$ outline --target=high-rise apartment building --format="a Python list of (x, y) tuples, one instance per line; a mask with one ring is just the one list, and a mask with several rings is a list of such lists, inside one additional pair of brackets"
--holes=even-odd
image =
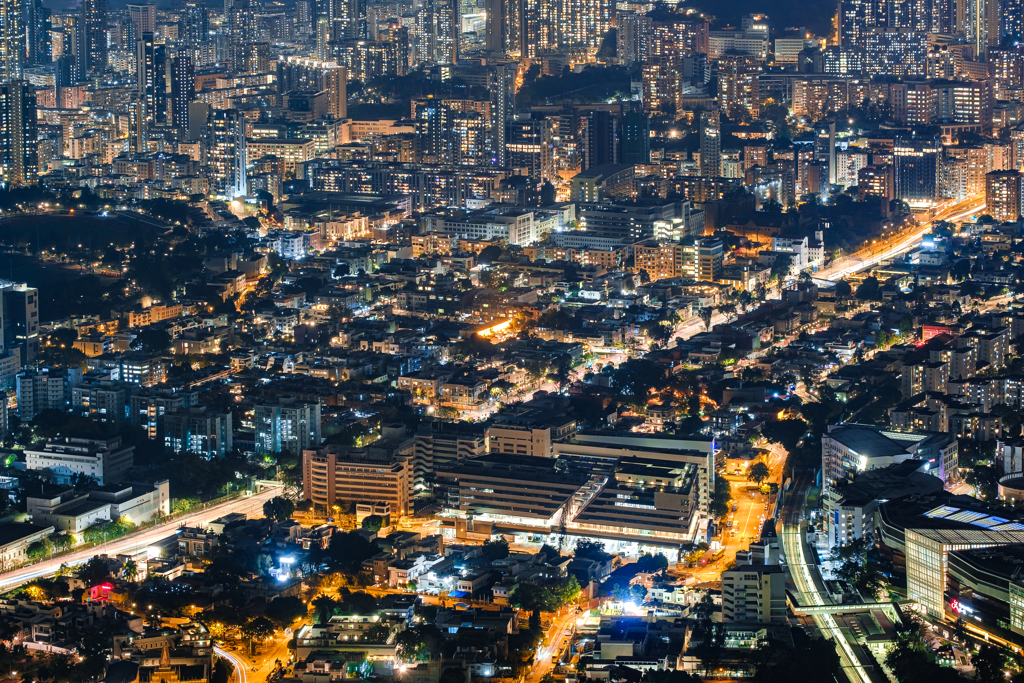
[(1022, 213), (1022, 174), (1016, 170), (992, 171), (986, 175), (985, 191), (986, 203), (986, 212), (1001, 221), (1015, 221), (1019, 219)]
[(634, 248), (636, 269), (646, 271), (651, 279), (680, 278), (704, 282), (715, 282), (721, 277), (723, 264), (723, 242), (716, 238), (698, 238), (690, 235), (677, 243), (659, 244), (655, 242), (638, 243)]
[(620, 137), (621, 145), (620, 162), (625, 165), (650, 164), (650, 118), (642, 111), (632, 111), (624, 114), (622, 120)]
[(165, 447), (177, 452), (186, 452), (199, 454), (207, 458), (222, 457), (233, 449), (232, 423), (230, 410), (224, 413), (210, 412), (203, 406), (194, 406), (185, 411), (181, 411), (165, 414), (162, 421), (162, 430)]
[(183, 138), (187, 137), (189, 126), (189, 106), (195, 98), (195, 71), (191, 54), (187, 51), (181, 50), (171, 61), (170, 69), (171, 73), (171, 108), (172, 122)]
[(390, 504), (393, 514), (407, 514), (410, 510), (410, 494), (412, 490), (413, 476), (411, 465), (412, 454), (408, 453), (403, 457), (397, 457), (381, 448), (356, 449), (333, 445), (321, 447), (308, 447), (302, 450), (303, 474), (303, 492), (315, 504), (329, 509), (338, 506), (348, 510), (353, 504), (382, 502)]
[(199, 47), (201, 43), (208, 40), (209, 30), (209, 15), (207, 7), (198, 0), (190, 0), (184, 4), (183, 17), (183, 32), (180, 36), (180, 40), (186, 47), (194, 49)]
[(49, 367), (43, 367), (35, 369), (27, 369), (17, 374), (15, 385), (18, 402), (18, 415), (24, 421), (29, 421), (42, 410), (52, 410), (67, 411), (72, 400), (74, 388), (82, 381), (82, 373), (80, 368), (60, 369)]
[(895, 198), (894, 175), (892, 165), (871, 165), (860, 169), (857, 174), (858, 201), (865, 201), (868, 197), (883, 198), (890, 201)]
[(143, 118), (146, 124), (163, 123), (166, 118), (166, 89), (165, 85), (166, 51), (164, 45), (155, 42), (153, 32), (142, 33), (136, 44), (137, 89), (143, 106)]
[(319, 446), (321, 441), (320, 407), (319, 403), (301, 401), (293, 398), (280, 398), (272, 401), (260, 401), (256, 403), (254, 417), (256, 452), (263, 454), (287, 452), (298, 455), (304, 451)]
[(989, 49), (988, 60), (991, 66), (996, 98), (1004, 100), (1020, 100), (1024, 86), (1024, 47), (1018, 45), (1010, 48), (996, 49)]
[(500, 62), (488, 67), (488, 85), (490, 93), (491, 117), (491, 131), (489, 143), (490, 163), (499, 166), (506, 166), (506, 124), (513, 118), (514, 112), (515, 81), (517, 73), (516, 64)]
[(487, 0), (486, 9), (486, 24), (485, 47), (488, 52), (496, 56), (503, 57), (518, 49), (518, 41), (519, 35), (515, 28), (517, 17), (515, 10), (516, 4), (505, 0)]
[(52, 61), (52, 48), (50, 32), (52, 28), (50, 10), (44, 6), (42, 0), (23, 0), (23, 20), (25, 33), (24, 50), (24, 62), (25, 66), (48, 64)]
[(719, 110), (700, 111), (700, 130), (699, 134), (700, 156), (700, 175), (707, 177), (721, 177), (721, 128), (720, 123), (721, 115)]
[(927, 75), (927, 32), (902, 28), (874, 28), (865, 32), (863, 43), (865, 51), (865, 71), (871, 75), (909, 77), (923, 77)]
[(0, 82), (7, 82), (16, 80), (21, 78), (24, 61), (25, 43), (23, 16), (23, 0), (0, 0)]
[(9, 186), (21, 186), (35, 183), (38, 175), (38, 161), (37, 142), (38, 134), (35, 87), (24, 81), (18, 81), (0, 84), (0, 177)]
[(649, 42), (653, 24), (652, 18), (644, 14), (639, 14), (635, 12), (619, 12), (616, 19), (617, 25), (617, 56), (619, 63), (625, 66), (631, 66), (644, 63), (650, 53), (650, 47)]
[(912, 205), (931, 205), (939, 195), (942, 148), (941, 142), (936, 139), (914, 139), (910, 140), (898, 140), (894, 147), (894, 178), (896, 198), (907, 202)]
[(594, 167), (606, 164), (619, 164), (620, 118), (611, 112), (603, 110), (594, 110), (582, 118), (582, 170), (587, 170)]
[(80, 75), (85, 76), (101, 72), (106, 69), (107, 57), (107, 37), (106, 33), (107, 13), (107, 0), (82, 0), (80, 7), (79, 43), (79, 48), (76, 54), (79, 67)]
[(145, 2), (143, 3), (128, 3), (127, 8), (131, 30), (128, 42), (133, 43), (142, 37), (144, 33), (156, 33), (156, 6), (154, 2)]
[(334, 62), (290, 56), (276, 62), (277, 82), (281, 96), (291, 91), (327, 92), (328, 113), (336, 119), (344, 119), (347, 114), (347, 92), (348, 70)]
[(213, 171), (213, 180), (219, 193), (230, 198), (247, 195), (247, 163), (245, 119), (240, 111), (233, 109), (213, 111), (210, 117), (209, 136), (209, 161)]
[(746, 110), (754, 119), (758, 116), (760, 101), (759, 76), (762, 69), (762, 61), (752, 55), (737, 55), (727, 54), (719, 57), (716, 61), (719, 99), (722, 110), (728, 115), (734, 117), (737, 109)]

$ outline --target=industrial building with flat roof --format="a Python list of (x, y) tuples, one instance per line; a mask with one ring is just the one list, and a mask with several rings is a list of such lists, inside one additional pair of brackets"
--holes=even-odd
[(918, 603), (927, 614), (933, 617), (943, 617), (950, 606), (945, 599), (948, 561), (950, 552), (1011, 545), (1024, 543), (1024, 516), (1012, 509), (987, 505), (970, 496), (956, 496), (943, 492), (937, 494), (907, 497), (883, 502), (878, 507), (875, 523), (879, 539), (893, 554), (894, 571), (906, 573), (908, 599)]
[(871, 425), (847, 424), (830, 426), (822, 438), (822, 483), (823, 493), (827, 493), (844, 481), (853, 481), (858, 472), (884, 467), (911, 459), (925, 460), (925, 470), (948, 484), (955, 478), (958, 466), (957, 440), (955, 435), (929, 432), (901, 432)]
[(633, 556), (647, 552), (661, 553), (674, 562), (680, 545), (706, 539), (706, 527), (700, 504), (700, 468), (694, 463), (631, 457), (610, 458), (603, 460), (565, 455), (554, 458), (493, 453), (439, 468), (436, 482), (448, 494), (442, 515), (442, 533), (462, 539), (490, 538), (494, 533), (515, 536), (517, 542), (557, 543), (560, 537), (601, 540), (608, 551)]

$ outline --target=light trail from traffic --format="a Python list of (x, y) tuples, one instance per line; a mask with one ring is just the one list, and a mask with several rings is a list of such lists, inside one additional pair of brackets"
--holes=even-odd
[(62, 565), (73, 566), (81, 564), (98, 555), (116, 556), (120, 554), (137, 555), (154, 543), (175, 533), (180, 526), (202, 526), (222, 516), (239, 512), (250, 515), (257, 511), (262, 518), (262, 504), (281, 493), (281, 487), (272, 486), (253, 495), (240, 497), (212, 507), (189, 514), (171, 521), (97, 546), (63, 555), (18, 569), (0, 574), (0, 590), (6, 590), (35, 579), (55, 574)]

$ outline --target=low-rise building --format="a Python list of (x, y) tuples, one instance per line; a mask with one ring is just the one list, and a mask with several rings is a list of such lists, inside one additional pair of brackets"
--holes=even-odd
[(785, 587), (785, 575), (781, 566), (775, 565), (744, 565), (734, 567), (722, 572), (722, 589), (723, 619), (727, 622), (754, 622), (763, 624), (784, 623), (788, 620)]
[(62, 483), (70, 483), (72, 477), (77, 474), (91, 477), (97, 480), (100, 485), (123, 480), (134, 463), (134, 446), (123, 446), (121, 436), (104, 439), (61, 437), (48, 441), (42, 449), (26, 449), (25, 453), (27, 470), (48, 470), (54, 479)]
[(126, 484), (112, 484), (99, 487), (84, 495), (76, 495), (72, 489), (52, 492), (48, 495), (26, 496), (27, 511), (33, 522), (52, 526), (59, 530), (80, 536), (88, 527), (100, 522), (112, 521), (124, 518), (137, 525), (157, 517), (170, 514), (169, 480), (161, 480), (150, 486)]

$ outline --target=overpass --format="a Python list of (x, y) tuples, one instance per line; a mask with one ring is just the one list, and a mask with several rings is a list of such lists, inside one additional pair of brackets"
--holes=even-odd
[(806, 616), (824, 614), (846, 614), (881, 610), (888, 611), (893, 609), (895, 605), (905, 607), (916, 604), (913, 600), (907, 600), (851, 604), (827, 605), (798, 605), (787, 594), (787, 603), (792, 612), (797, 616)]

